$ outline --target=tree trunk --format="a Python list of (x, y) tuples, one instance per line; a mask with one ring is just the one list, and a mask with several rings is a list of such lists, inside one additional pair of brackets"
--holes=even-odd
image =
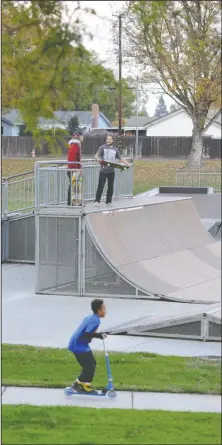
[(203, 141), (202, 130), (194, 118), (193, 123), (194, 127), (193, 125), (192, 143), (191, 152), (188, 158), (188, 167), (191, 168), (201, 168), (202, 164), (203, 146)]

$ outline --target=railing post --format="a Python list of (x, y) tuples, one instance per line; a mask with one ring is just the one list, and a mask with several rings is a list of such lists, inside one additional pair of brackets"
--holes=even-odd
[(4, 204), (4, 214), (7, 215), (9, 210), (8, 205), (8, 180), (6, 180), (4, 184), (3, 200)]
[(38, 160), (35, 164), (35, 209), (38, 210), (39, 210), (39, 195), (40, 191), (39, 186), (39, 165)]

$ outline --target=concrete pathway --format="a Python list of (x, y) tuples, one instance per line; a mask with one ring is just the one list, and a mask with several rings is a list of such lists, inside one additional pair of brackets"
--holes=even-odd
[(182, 394), (176, 393), (134, 392), (123, 392), (119, 391), (116, 399), (112, 400), (107, 397), (101, 397), (74, 395), (70, 397), (65, 396), (63, 389), (36, 388), (24, 387), (2, 387), (2, 404), (18, 405), (21, 404), (37, 406), (73, 406), (97, 408), (117, 408), (122, 409), (153, 410), (177, 411), (186, 412), (202, 412), (221, 413), (221, 396), (216, 395)]

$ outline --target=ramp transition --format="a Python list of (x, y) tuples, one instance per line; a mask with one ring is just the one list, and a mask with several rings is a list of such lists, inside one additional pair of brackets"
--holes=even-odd
[(208, 304), (220, 302), (221, 294), (221, 243), (215, 241), (203, 226), (199, 218), (192, 200), (190, 198), (148, 203), (144, 200), (142, 206), (114, 209), (107, 211), (96, 211), (86, 215), (86, 226), (94, 244), (107, 263), (121, 278), (136, 287), (145, 295), (161, 295), (172, 301), (203, 303)]

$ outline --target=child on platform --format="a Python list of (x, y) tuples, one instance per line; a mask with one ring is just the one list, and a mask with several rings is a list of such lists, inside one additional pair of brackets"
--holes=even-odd
[(108, 335), (104, 333), (96, 333), (97, 330), (100, 324), (100, 318), (105, 317), (106, 313), (106, 307), (102, 299), (96, 299), (91, 302), (91, 307), (93, 314), (86, 317), (77, 329), (73, 334), (69, 342), (68, 349), (74, 354), (77, 361), (82, 368), (82, 372), (72, 385), (73, 389), (78, 392), (97, 393), (92, 387), (92, 383), (96, 368), (96, 361), (90, 348), (89, 345), (93, 338), (97, 338), (102, 339)]

